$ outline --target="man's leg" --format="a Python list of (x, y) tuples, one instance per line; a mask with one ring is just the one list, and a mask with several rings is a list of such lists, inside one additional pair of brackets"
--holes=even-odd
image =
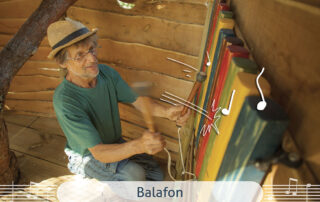
[(143, 167), (135, 162), (128, 159), (126, 159), (119, 162), (117, 167), (115, 176), (118, 181), (145, 181), (146, 179), (146, 173)]
[(86, 177), (94, 178), (101, 181), (146, 181), (145, 172), (143, 168), (143, 167), (136, 163), (127, 159), (118, 162), (110, 163), (102, 163), (96, 160), (92, 157), (92, 159), (86, 164), (84, 169)]
[(163, 175), (162, 171), (157, 163), (153, 160), (152, 156), (145, 154), (136, 155), (128, 159), (123, 160), (118, 162), (110, 163), (102, 163), (97, 160), (91, 155), (82, 158), (82, 157), (77, 154), (66, 152), (69, 158), (68, 168), (72, 173), (80, 175), (84, 177), (90, 178), (94, 178), (101, 181), (145, 181), (143, 180), (159, 181), (163, 180)]
[(147, 154), (138, 154), (140, 155), (136, 155), (129, 158), (129, 160), (134, 162), (142, 166), (145, 171), (146, 180), (151, 181), (163, 181), (164, 177), (163, 171), (161, 169), (159, 165), (153, 158), (153, 157)]
[[(145, 172), (145, 176), (146, 180), (153, 181), (163, 181), (164, 177), (164, 176), (163, 172), (158, 164), (153, 158), (153, 157), (147, 154), (137, 154), (139, 155), (135, 155), (129, 158), (130, 161), (135, 163), (139, 165), (143, 168)], [(120, 138), (118, 143), (122, 143), (126, 142), (123, 138)]]
[(138, 164), (128, 159), (123, 160), (118, 162), (110, 163), (103, 163), (97, 160), (91, 155), (85, 156), (87, 157), (82, 158), (72, 155), (69, 158), (68, 168), (72, 173), (80, 175), (87, 178), (94, 178), (100, 181), (144, 181), (146, 180), (144, 168)]

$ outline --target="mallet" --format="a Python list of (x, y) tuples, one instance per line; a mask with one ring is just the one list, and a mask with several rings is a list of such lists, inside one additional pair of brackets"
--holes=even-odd
[[(154, 124), (151, 111), (151, 100), (148, 96), (152, 86), (152, 83), (150, 82), (137, 82), (132, 84), (132, 88), (141, 96), (140, 99), (141, 99), (143, 103), (143, 107), (140, 110), (142, 113), (145, 121), (150, 132), (156, 132), (154, 125)], [(167, 148), (164, 148), (168, 155), (168, 173), (170, 177), (174, 182), (175, 180), (175, 179), (171, 174), (171, 156)]]
[(151, 101), (149, 97), (146, 97), (150, 94), (150, 90), (152, 86), (152, 83), (150, 82), (137, 82), (132, 84), (132, 87), (139, 96), (140, 94), (140, 98), (143, 103), (143, 107), (140, 109), (143, 115), (145, 121), (150, 132), (156, 132), (154, 125), (154, 124), (151, 111)]
[[(188, 102), (192, 102), (196, 94), (196, 93), (200, 87), (202, 83), (206, 79), (207, 75), (205, 72), (198, 72), (196, 77), (196, 81), (191, 91), (187, 100)], [(181, 117), (182, 116), (186, 114), (188, 109), (185, 105), (181, 113)]]

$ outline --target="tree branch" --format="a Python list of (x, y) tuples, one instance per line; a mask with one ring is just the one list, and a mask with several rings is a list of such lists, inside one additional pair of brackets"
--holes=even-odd
[(35, 11), (21, 27), (17, 33), (14, 36), (0, 52), (0, 95), (5, 96), (7, 93), (11, 81), (14, 76), (23, 65), (37, 50), (43, 38), (45, 37), (48, 26), (52, 23), (56, 21), (65, 13), (69, 6), (76, 2), (76, 0), (43, 0), (39, 7)]

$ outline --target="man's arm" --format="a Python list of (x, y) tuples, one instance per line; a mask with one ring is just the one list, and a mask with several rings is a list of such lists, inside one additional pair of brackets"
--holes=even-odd
[[(157, 103), (153, 101), (151, 101), (151, 103), (152, 115), (158, 117), (166, 118), (170, 120), (175, 121), (178, 123), (176, 124), (181, 126), (185, 124), (190, 115), (190, 110), (182, 117), (180, 117), (181, 111), (183, 110), (183, 106), (182, 105), (174, 106), (167, 107)], [(141, 98), (142, 97), (138, 97), (136, 101), (133, 103), (132, 103), (134, 107), (141, 111), (143, 106), (143, 102)]]
[(88, 149), (96, 160), (105, 163), (110, 163), (122, 160), (130, 157), (136, 154), (146, 153), (152, 155), (161, 151), (165, 146), (165, 141), (163, 137), (158, 133), (153, 133), (145, 131), (141, 137), (137, 139), (125, 143), (119, 144), (99, 144), (95, 146)]

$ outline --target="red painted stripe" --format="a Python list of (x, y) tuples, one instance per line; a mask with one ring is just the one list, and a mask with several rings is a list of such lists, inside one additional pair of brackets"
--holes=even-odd
[[(214, 34), (217, 22), (217, 21), (220, 11), (225, 10), (229, 10), (229, 8), (227, 4), (225, 3), (219, 3), (216, 7), (213, 12), (214, 12), (213, 20), (211, 28), (209, 32), (208, 40), (207, 41), (206, 46), (206, 50), (204, 54), (206, 54), (206, 52), (209, 52), (211, 55), (212, 53), (210, 53), (212, 44)], [(203, 86), (201, 85), (197, 93), (197, 95), (196, 99), (195, 104), (198, 104), (200, 97), (201, 90)], [(207, 57), (205, 56), (203, 65), (201, 68), (202, 71), (206, 71), (207, 69), (205, 68), (207, 68), (206, 64), (208, 61)]]

